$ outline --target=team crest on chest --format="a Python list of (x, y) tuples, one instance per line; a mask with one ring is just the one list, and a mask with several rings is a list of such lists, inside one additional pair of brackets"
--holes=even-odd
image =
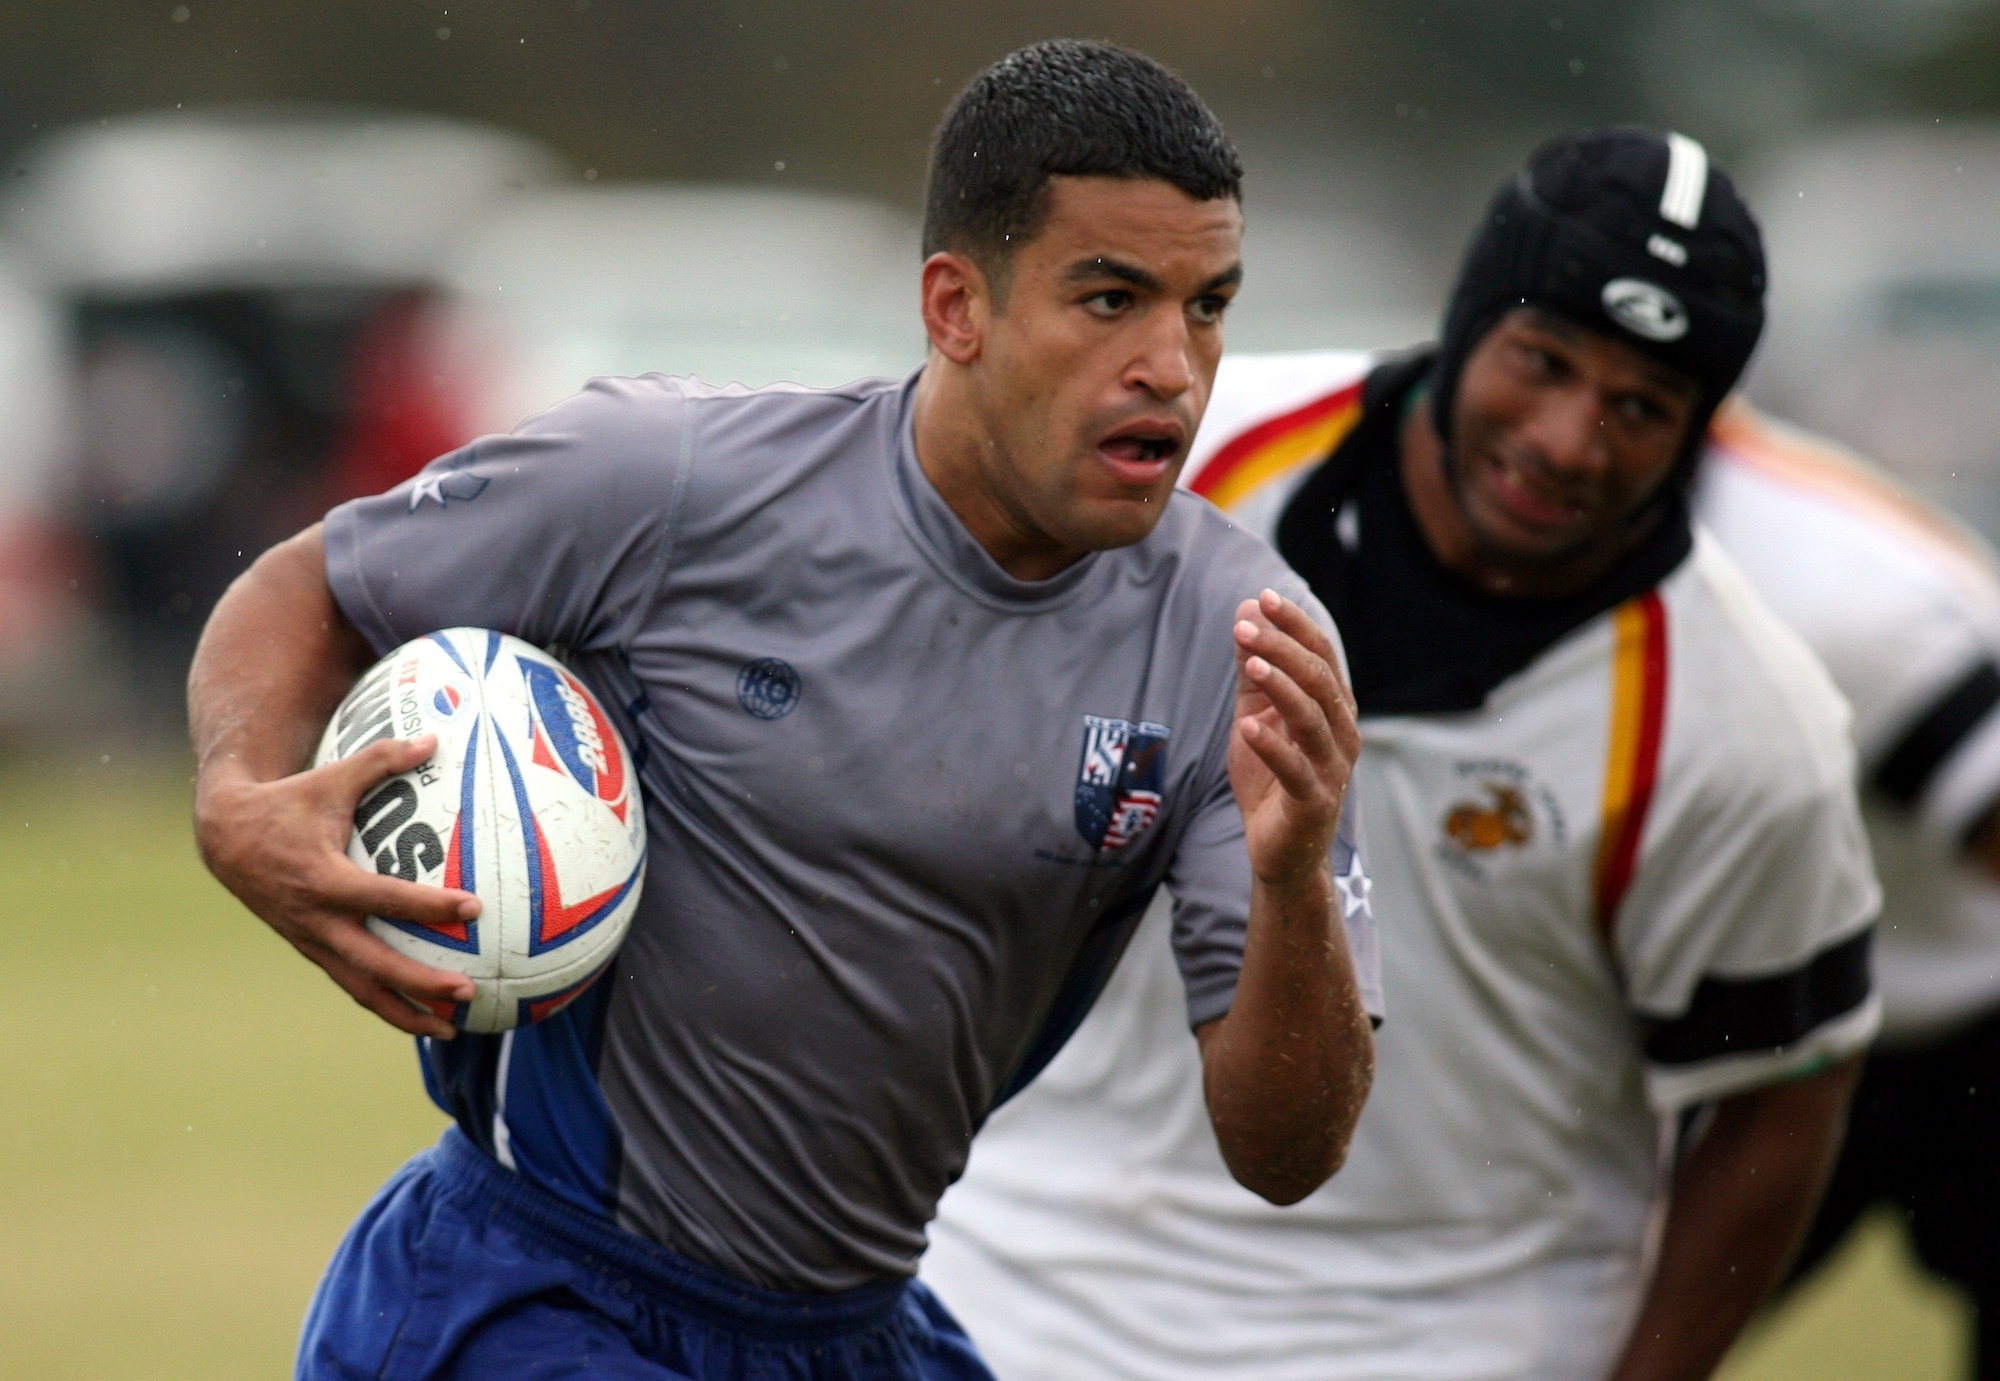
[(1075, 820), (1079, 832), (1092, 849), (1115, 850), (1124, 847), (1150, 828), (1160, 812), (1164, 787), (1165, 749), (1170, 730), (1166, 725), (1142, 721), (1136, 725), (1124, 719), (1085, 715), (1083, 744), (1075, 797)]
[(1511, 784), (1488, 781), (1481, 784), (1487, 799), (1460, 801), (1447, 812), (1444, 829), (1451, 841), (1468, 852), (1488, 852), (1502, 847), (1526, 845), (1534, 838), (1534, 817), (1520, 788)]
[(1457, 786), (1442, 813), (1438, 846), (1439, 856), (1462, 871), (1484, 878), (1485, 865), (1530, 850), (1545, 838), (1559, 850), (1567, 846), (1567, 820), (1553, 791), (1533, 776), (1524, 764), (1505, 759), (1463, 760), (1454, 765)]

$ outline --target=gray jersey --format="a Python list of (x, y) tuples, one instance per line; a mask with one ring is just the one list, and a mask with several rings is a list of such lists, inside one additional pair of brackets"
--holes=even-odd
[[(1178, 492), (1145, 542), (1090, 556), (1043, 583), (1009, 578), (964, 530), (915, 462), (909, 384), (872, 380), (833, 391), (721, 389), (655, 376), (603, 381), (519, 428), (441, 459), (408, 485), (337, 509), (326, 524), (329, 581), (344, 611), (379, 650), (447, 625), (486, 626), (561, 648), (618, 721), (640, 768), (650, 830), (647, 890), (613, 977), (554, 1019), (498, 1037), (463, 1037), (425, 1049), (432, 1093), (487, 1152), (582, 1207), (734, 1277), (787, 1289), (836, 1289), (913, 1272), (937, 1198), (962, 1169), (971, 1136), (998, 1099), (1039, 1067), (1086, 1010), (1157, 884), (1175, 896), (1174, 946), (1195, 1025), (1227, 1011), (1239, 966), (1252, 880), (1224, 760), (1234, 704), (1233, 609), (1268, 585), (1325, 615), (1275, 555), (1202, 500)], [(1365, 907), (1348, 916), (1358, 954), (1373, 954)]]

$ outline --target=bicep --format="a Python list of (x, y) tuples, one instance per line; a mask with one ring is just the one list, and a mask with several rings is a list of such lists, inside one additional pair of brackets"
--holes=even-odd
[(1841, 1130), (1848, 1103), (1860, 1076), (1864, 1056), (1856, 1052), (1804, 1074), (1736, 1092), (1719, 1099), (1705, 1137), (1721, 1132), (1747, 1142), (1763, 1143), (1775, 1155), (1788, 1150), (1811, 1154)]
[(269, 776), (295, 771), (307, 758), (317, 731), (356, 677), (375, 659), (371, 648), (339, 607), (328, 584), (320, 526), (314, 525), (261, 555), (226, 591), (207, 623), (190, 668), (188, 688), (190, 728), (198, 761), (223, 746)]

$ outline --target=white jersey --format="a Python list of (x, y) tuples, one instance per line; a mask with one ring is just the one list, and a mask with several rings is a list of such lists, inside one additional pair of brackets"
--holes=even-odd
[[(1083, 1027), (1038, 1083), (991, 1119), (934, 1226), (923, 1274), (970, 1328), (1003, 1381), (1090, 1378), (1580, 1378), (1601, 1376), (1621, 1343), (1646, 1273), (1648, 1224), (1660, 1199), (1673, 1114), (1693, 1104), (1799, 1074), (1864, 1046), (1879, 1017), (1865, 977), (1868, 930), (1878, 900), (1853, 792), (1845, 709), (1817, 661), (1762, 604), (1712, 540), (1698, 535), (1692, 554), (1654, 588), (1573, 629), (1466, 714), (1368, 715), (1353, 788), (1368, 824), (1386, 1003), (1375, 1087), (1342, 1173), (1299, 1206), (1278, 1210), (1234, 1184), (1213, 1145), (1173, 972), (1139, 944)], [(1189, 482), (1268, 533), (1285, 496), (1355, 421), (1366, 356), (1225, 358)]]
[(1935, 1038), (2000, 1007), (2000, 885), (1963, 858), (1965, 834), (1981, 822), (2000, 793), (2000, 576), (1981, 541), (1853, 457), (1736, 404), (1717, 418), (1698, 491), (1696, 511), (1778, 614), (1811, 644), (1850, 703), (1866, 791), (1862, 800), (1884, 896), (1876, 950), (1876, 983), (1884, 1000), (1884, 1041), (1908, 1045)]

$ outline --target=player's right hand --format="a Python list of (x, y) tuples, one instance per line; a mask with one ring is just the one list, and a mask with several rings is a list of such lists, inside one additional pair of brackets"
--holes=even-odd
[(196, 836), (204, 863), (240, 901), (322, 969), (358, 1003), (408, 1034), (450, 1039), (456, 1029), (434, 1010), (471, 999), (475, 983), (466, 975), (430, 968), (395, 951), (365, 928), (368, 914), (434, 926), (475, 919), (481, 904), (472, 893), (411, 883), (360, 868), (346, 854), (358, 802), (376, 783), (423, 763), (437, 748), (433, 736), (378, 742), (346, 758), (265, 783), (232, 762), (217, 763), (201, 774), (195, 801)]

